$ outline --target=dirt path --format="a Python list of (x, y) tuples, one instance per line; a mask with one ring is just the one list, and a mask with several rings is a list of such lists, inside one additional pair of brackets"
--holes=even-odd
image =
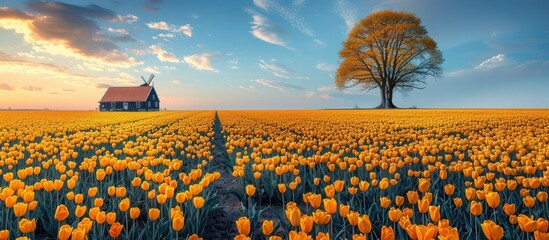
[(214, 190), (221, 196), (219, 200), (220, 205), (223, 207), (223, 210), (209, 216), (208, 223), (201, 237), (205, 240), (212, 240), (233, 239), (236, 234), (236, 230), (235, 221), (241, 216), (242, 212), (240, 205), (240, 201), (234, 196), (226, 191), (231, 187), (235, 187), (236, 183), (236, 179), (231, 174), (232, 170), (230, 167), (232, 164), (227, 153), (225, 145), (225, 140), (222, 134), (222, 126), (216, 111), (214, 120), (214, 124), (213, 128), (215, 133), (214, 138), (214, 143), (215, 147), (213, 151), (214, 162), (213, 163), (215, 170), (221, 172), (221, 177), (213, 183)]

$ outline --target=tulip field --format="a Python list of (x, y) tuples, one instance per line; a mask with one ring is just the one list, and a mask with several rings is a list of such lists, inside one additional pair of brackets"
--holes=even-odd
[[(211, 216), (224, 212), (220, 194), (214, 187), (222, 179), (231, 179), (226, 192), (238, 199), (239, 216), (233, 216), (230, 225), (235, 233), (226, 239), (531, 239), (549, 239), (549, 110), (306, 110), (284, 111), (172, 111), (129, 113), (82, 111), (0, 111), (0, 239), (207, 239), (208, 222), (215, 221)], [(221, 136), (222, 143), (214, 141), (214, 136)], [(213, 156), (214, 150), (226, 153)], [(222, 129), (214, 128), (216, 120)]]

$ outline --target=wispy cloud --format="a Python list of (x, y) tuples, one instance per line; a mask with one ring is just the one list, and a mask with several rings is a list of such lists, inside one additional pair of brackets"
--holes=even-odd
[(43, 89), (42, 87), (32, 86), (28, 85), (30, 86), (24, 86), (20, 88), (27, 91), (42, 91)]
[(139, 18), (136, 16), (132, 14), (129, 14), (125, 15), (117, 15), (114, 21), (118, 22), (122, 22), (130, 24), (136, 22)]
[(6, 83), (0, 83), (0, 90), (8, 91), (12, 91), (16, 89), (12, 86)]
[(221, 54), (216, 52), (212, 53), (203, 53), (186, 56), (184, 57), (184, 61), (190, 66), (195, 69), (200, 70), (210, 71), (214, 72), (218, 72), (218, 70), (211, 65), (211, 59), (215, 57), (221, 56)]
[(150, 73), (156, 74), (160, 74), (159, 68), (155, 66), (148, 66), (144, 68), (144, 71)]
[(0, 28), (14, 31), (23, 35), (25, 41), (31, 45), (35, 51), (39, 52), (76, 58), (85, 61), (90, 61), (114, 67), (132, 67), (143, 63), (119, 50), (117, 43), (121, 42), (136, 41), (130, 36), (111, 36), (104, 33), (96, 21), (104, 21), (115, 22), (119, 20), (119, 16), (111, 10), (94, 5), (81, 6), (57, 2), (41, 2), (33, 1), (27, 3), (27, 7), (36, 14), (21, 11), (5, 7), (0, 7)]
[(178, 80), (172, 80), (171, 82), (178, 85), (182, 82)]
[(348, 1), (349, 0), (336, 0), (335, 8), (336, 14), (338, 14), (344, 21), (347, 28), (347, 32), (348, 32), (353, 28), (356, 23), (358, 19), (358, 15), (355, 9)]
[(244, 86), (240, 85), (239, 88), (247, 91), (254, 92), (256, 91), (256, 88), (253, 86)]
[(303, 19), (295, 12), (296, 7), (300, 7), (304, 2), (303, 0), (294, 1), (293, 4), (294, 8), (290, 9), (285, 7), (281, 5), (275, 0), (253, 0), (254, 4), (259, 8), (264, 10), (268, 12), (273, 11), (289, 22), (291, 26), (297, 29), (301, 32), (309, 36), (314, 36), (314, 32), (310, 28), (304, 24)]
[(504, 67), (512, 65), (512, 60), (508, 59), (504, 54), (499, 54), (497, 55), (492, 57), (484, 61), (475, 67), (476, 70), (483, 70), (497, 68)]
[(324, 63), (319, 63), (315, 65), (316, 68), (322, 71), (335, 71), (337, 68), (337, 66), (332, 64)]
[(149, 48), (150, 51), (157, 56), (158, 59), (163, 62), (168, 62), (177, 63), (181, 62), (175, 55), (175, 54), (168, 52), (165, 50), (159, 45), (151, 45)]
[(253, 14), (252, 17), (253, 18), (252, 25), (250, 33), (255, 37), (263, 41), (276, 45), (287, 47), (286, 43), (280, 36), (283, 31), (280, 27), (275, 25), (267, 19), (267, 18), (260, 14)]
[(129, 35), (130, 34), (128, 30), (127, 29), (119, 28), (110, 28), (110, 27), (106, 30), (109, 32), (117, 33), (125, 35)]
[(257, 79), (252, 81), (263, 86), (281, 91), (284, 91), (289, 88), (290, 89), (301, 91), (306, 91), (306, 89), (300, 86), (283, 82), (274, 81), (263, 79)]
[(147, 23), (147, 26), (151, 29), (167, 31), (174, 33), (181, 33), (187, 37), (192, 37), (193, 29), (190, 24), (187, 24), (179, 26), (172, 24), (167, 24), (169, 23), (162, 21), (158, 21), (160, 22), (153, 22)]
[(279, 63), (274, 59), (270, 59), (272, 60), (259, 60), (258, 64), (262, 70), (271, 73), (275, 76), (280, 78), (291, 79), (308, 79), (308, 77), (306, 77), (296, 76), (296, 75), (293, 71)]

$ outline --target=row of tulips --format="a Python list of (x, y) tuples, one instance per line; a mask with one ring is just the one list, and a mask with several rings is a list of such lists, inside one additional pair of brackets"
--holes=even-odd
[[(475, 238), (500, 239), (504, 237), (513, 239), (531, 237), (542, 239), (547, 236), (549, 175), (547, 159), (549, 155), (549, 131), (545, 128), (549, 123), (547, 111), (482, 111), (468, 110), (436, 111), (221, 111), (219, 115), (224, 127), (226, 147), (234, 163), (233, 176), (238, 178), (240, 197), (245, 207), (244, 218), (252, 220), (252, 231), (241, 231), (236, 238), (276, 238), (281, 236), (298, 239), (310, 237), (321, 238), (330, 237), (334, 239), (367, 237), (389, 239), (407, 236), (413, 239), (429, 239), (433, 237), (444, 239)], [(248, 210), (263, 205), (279, 205), (285, 207), (285, 216), (268, 220), (276, 223), (275, 235), (262, 233), (254, 222), (260, 212)]]
[[(209, 163), (213, 159), (210, 154), (211, 146), (213, 112), (163, 112), (147, 114), (135, 113), (57, 112), (39, 116), (32, 112), (12, 112), (0, 118), (11, 119), (5, 127), (10, 130), (0, 132), (3, 149), (0, 153), (0, 169), (4, 180), (0, 185), (1, 214), (0, 229), (0, 239), (56, 237), (60, 239), (113, 238), (148, 239), (187, 237), (197, 240), (204, 229), (208, 215), (217, 209), (217, 197), (210, 185), (221, 176), (218, 172), (213, 171)], [(79, 119), (59, 128), (60, 119)], [(26, 133), (35, 138), (25, 138)]]

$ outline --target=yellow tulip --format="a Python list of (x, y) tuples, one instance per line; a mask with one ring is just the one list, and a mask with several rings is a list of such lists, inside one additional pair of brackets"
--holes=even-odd
[(241, 235), (245, 235), (247, 236), (250, 232), (250, 220), (246, 217), (240, 217), (236, 222), (237, 229), (239, 234)]

